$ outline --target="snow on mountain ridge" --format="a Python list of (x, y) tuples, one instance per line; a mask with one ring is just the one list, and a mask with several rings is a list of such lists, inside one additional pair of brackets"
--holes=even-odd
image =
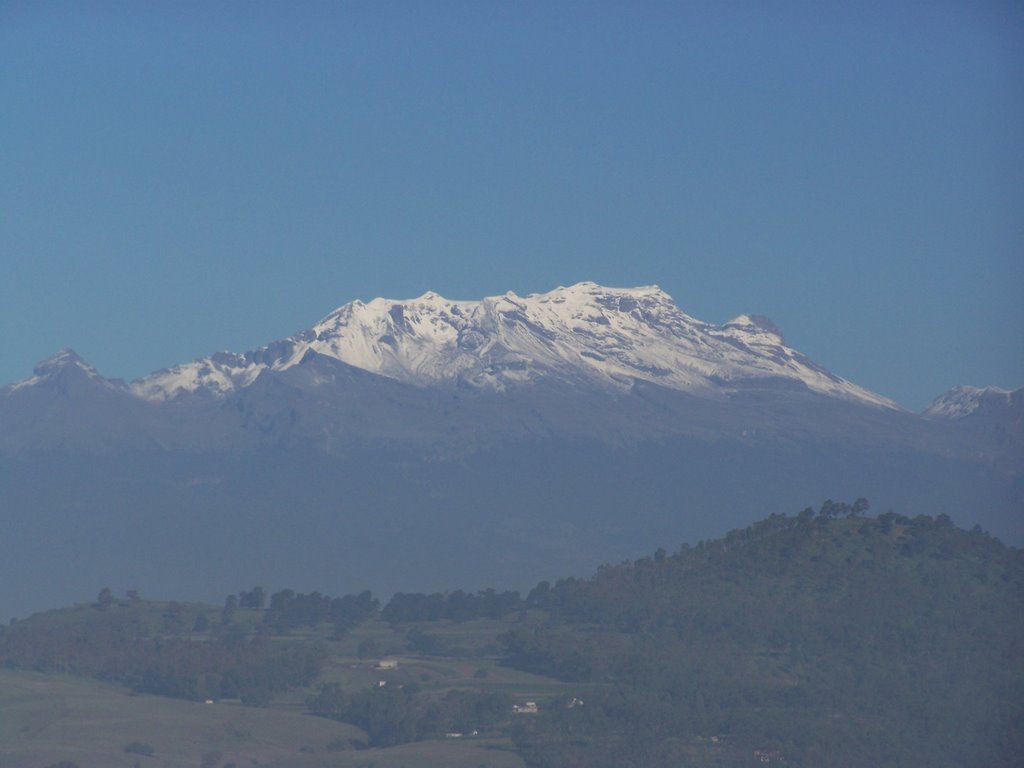
[(997, 401), (1002, 400), (1009, 404), (1014, 393), (1021, 390), (1012, 390), (995, 387), (985, 387), (981, 388), (967, 385), (963, 385), (952, 388), (938, 397), (923, 410), (922, 415), (931, 417), (951, 419), (958, 419), (969, 415), (977, 410), (985, 400)]
[(70, 373), (74, 376), (84, 377), (109, 390), (120, 390), (125, 387), (121, 380), (108, 379), (100, 375), (93, 366), (88, 363), (71, 348), (62, 348), (58, 352), (34, 365), (33, 376), (3, 388), (10, 392), (50, 381)]
[(722, 326), (703, 323), (682, 312), (657, 285), (620, 289), (587, 282), (521, 297), (511, 292), (477, 301), (451, 301), (432, 291), (410, 300), (375, 299), (344, 304), (306, 331), (247, 354), (221, 353), (156, 373), (132, 383), (132, 391), (143, 399), (162, 400), (193, 392), (221, 395), (249, 385), (265, 370), (284, 370), (297, 364), (311, 351), (359, 368), (422, 387), (460, 383), (499, 391), (543, 378), (624, 390), (640, 379), (707, 396), (718, 396), (743, 382), (789, 380), (823, 394), (895, 409), (893, 402), (837, 377), (785, 345), (777, 327), (764, 317), (743, 315)]

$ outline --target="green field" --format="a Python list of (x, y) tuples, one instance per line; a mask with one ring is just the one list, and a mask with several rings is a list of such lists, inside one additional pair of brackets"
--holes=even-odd
[[(263, 766), (270, 768), (393, 768), (423, 766), (519, 768), (523, 762), (507, 749), (509, 744), (495, 739), (466, 739), (424, 742), (385, 749), (338, 750), (330, 745), (366, 737), (359, 729), (349, 725), (277, 708), (252, 708), (233, 703), (204, 704), (128, 693), (120, 688), (91, 680), (0, 670), (0, 764), (6, 768), (43, 768), (64, 759), (76, 762), (81, 768), (197, 768), (220, 752), (216, 765)], [(135, 741), (153, 747), (152, 757), (126, 752), (125, 747)]]
[[(456, 737), (383, 748), (356, 749), (359, 742), (368, 742), (367, 734), (355, 726), (307, 714), (305, 701), (322, 683), (335, 682), (352, 691), (387, 683), (393, 685), (416, 684), (423, 692), (441, 695), (452, 689), (482, 689), (506, 692), (518, 700), (538, 700), (568, 692), (564, 683), (497, 664), (496, 637), (509, 626), (503, 621), (433, 622), (422, 625), (457, 649), (460, 656), (428, 656), (408, 652), (405, 629), (375, 619), (358, 626), (343, 640), (332, 640), (329, 629), (292, 632), (280, 642), (321, 644), (329, 653), (315, 684), (278, 695), (267, 707), (246, 707), (235, 701), (196, 702), (132, 693), (124, 687), (77, 676), (0, 669), (0, 765), (4, 768), (45, 768), (66, 759), (83, 768), (231, 768), (398, 768), (523, 768), (508, 739), (490, 735)], [(82, 606), (42, 614), (27, 620), (52, 629), (104, 620), (93, 608)], [(145, 617), (158, 617), (167, 604), (142, 602), (134, 607)], [(217, 613), (211, 606), (187, 605), (187, 613)], [(396, 669), (377, 669), (381, 657), (397, 661)], [(237, 621), (258, 621), (258, 614), (240, 610)], [(125, 751), (132, 744), (145, 745), (141, 751)]]
[[(226, 703), (206, 704), (150, 696), (132, 695), (119, 688), (88, 680), (6, 671), (0, 673), (0, 764), (10, 768), (42, 768), (60, 760), (72, 760), (82, 768), (130, 768), (135, 765), (179, 767), (201, 765), (204, 754), (221, 751), (224, 763), (234, 762), (238, 765), (312, 765), (295, 759), (304, 746), (322, 754), (333, 740), (361, 737), (358, 728), (311, 716)], [(154, 749), (151, 757), (125, 752), (125, 746), (133, 742), (148, 744)]]

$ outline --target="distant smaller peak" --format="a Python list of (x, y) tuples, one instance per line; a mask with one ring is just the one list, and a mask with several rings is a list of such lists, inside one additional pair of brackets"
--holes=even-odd
[(87, 382), (112, 390), (123, 390), (125, 385), (121, 379), (107, 379), (102, 376), (88, 363), (71, 348), (64, 348), (34, 366), (33, 376), (5, 387), (6, 391), (11, 392), (36, 386), (56, 384), (60, 389), (76, 383)]
[(1024, 388), (1013, 390), (996, 387), (979, 387), (968, 385), (960, 385), (952, 388), (939, 396), (928, 405), (922, 413), (926, 416), (953, 419), (961, 418), (975, 412), (984, 402), (997, 403), (1009, 405), (1015, 400), (1019, 404)]
[(46, 376), (57, 372), (69, 366), (75, 366), (93, 374), (94, 369), (80, 356), (72, 348), (63, 348), (55, 354), (36, 364), (33, 371), (36, 376)]
[(84, 359), (72, 348), (68, 347), (64, 347), (44, 361), (45, 362), (77, 363), (84, 362)]
[(1005, 397), (1010, 395), (1014, 390), (991, 386), (985, 387), (980, 387), (969, 385), (958, 385), (944, 393), (937, 399), (968, 398), (977, 398), (985, 396), (990, 396)]

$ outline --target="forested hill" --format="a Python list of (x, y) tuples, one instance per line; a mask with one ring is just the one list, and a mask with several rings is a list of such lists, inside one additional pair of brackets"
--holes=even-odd
[(601, 570), (592, 578), (539, 585), (528, 597), (546, 616), (524, 620), (505, 637), (510, 664), (595, 686), (584, 706), (557, 707), (520, 730), (517, 742), (532, 766), (645, 766), (778, 764), (800, 766), (1017, 766), (1024, 751), (1024, 556), (981, 532), (959, 530), (945, 516), (908, 518), (888, 513), (876, 518), (861, 517), (862, 505), (825, 504), (818, 514), (809, 509), (795, 517), (778, 515), (714, 541)]
[[(96, 603), (40, 614), (0, 629), (0, 668), (60, 677), (98, 677), (136, 693), (272, 707), (293, 713), (297, 708), (347, 724), (345, 734), (315, 748), (333, 756), (315, 764), (306, 752), (281, 767), (368, 764), (348, 752), (371, 748), (384, 764), (389, 749), (422, 749), (445, 765), (489, 765), (513, 748), (529, 768), (693, 768), (763, 766), (802, 768), (1019, 767), (1024, 750), (1024, 554), (981, 531), (960, 530), (946, 517), (866, 516), (862, 499), (853, 505), (829, 503), (794, 516), (776, 515), (715, 540), (600, 569), (591, 578), (539, 583), (525, 599), (516, 592), (396, 594), (383, 606), (368, 592), (339, 596), (254, 589), (227, 596), (223, 606), (142, 600), (133, 590), (120, 600), (103, 588)], [(253, 765), (262, 755), (234, 744), (230, 762)], [(94, 753), (81, 768), (123, 764)], [(64, 744), (71, 753), (88, 756), (85, 744)], [(170, 738), (154, 746), (161, 753), (177, 748)]]

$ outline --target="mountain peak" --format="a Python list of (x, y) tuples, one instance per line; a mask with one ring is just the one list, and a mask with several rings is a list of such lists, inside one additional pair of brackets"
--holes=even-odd
[(995, 407), (1010, 407), (1016, 399), (1019, 408), (1024, 395), (1024, 387), (1013, 390), (996, 387), (978, 387), (967, 385), (961, 385), (952, 388), (935, 399), (923, 410), (922, 415), (936, 418), (957, 419), (968, 416), (986, 406)]
[(671, 301), (671, 297), (658, 286), (653, 284), (633, 287), (616, 287), (604, 286), (592, 281), (583, 281), (567, 286), (560, 286), (547, 293), (535, 294), (529, 296), (577, 295), (582, 296), (599, 296), (620, 295), (638, 297), (654, 297)]
[(95, 369), (90, 365), (70, 347), (61, 349), (53, 355), (41, 361), (34, 366), (33, 373), (38, 377), (51, 376), (70, 366), (80, 369), (92, 375), (97, 375)]
[(58, 352), (36, 364), (33, 369), (33, 376), (5, 387), (10, 392), (29, 388), (39, 385), (55, 386), (62, 391), (75, 388), (84, 383), (96, 385), (109, 390), (124, 390), (124, 384), (119, 380), (107, 379), (99, 374), (95, 369), (71, 348), (62, 348)]
[(723, 326), (705, 323), (685, 314), (657, 284), (620, 289), (586, 281), (523, 297), (511, 291), (477, 300), (450, 300), (431, 290), (414, 299), (399, 300), (383, 298), (347, 303), (329, 314), (310, 329), (244, 355), (211, 357), (180, 365), (133, 383), (132, 390), (144, 399), (166, 399), (189, 393), (221, 396), (249, 385), (265, 370), (282, 371), (300, 363), (309, 350), (354, 367), (420, 387), (463, 386), (498, 391), (530, 385), (541, 380), (619, 391), (629, 390), (639, 380), (713, 399), (727, 397), (735, 390), (784, 383), (833, 397), (895, 409), (895, 403), (835, 376), (787, 346), (774, 322), (760, 315), (742, 315)]

